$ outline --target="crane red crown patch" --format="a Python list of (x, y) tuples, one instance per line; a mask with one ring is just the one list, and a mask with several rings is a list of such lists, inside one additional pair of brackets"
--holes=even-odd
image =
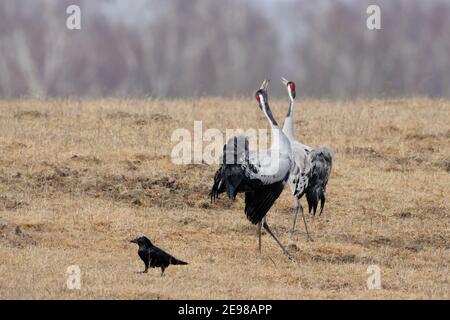
[(289, 85), (291, 91), (295, 91), (295, 84), (292, 82), (290, 82)]

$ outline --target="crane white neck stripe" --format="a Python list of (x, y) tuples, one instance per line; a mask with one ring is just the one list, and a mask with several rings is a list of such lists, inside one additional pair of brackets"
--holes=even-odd
[(262, 94), (259, 94), (260, 102), (262, 106), (263, 111), (266, 116), (271, 124), (273, 128), (278, 128), (278, 124), (274, 118), (269, 107)]

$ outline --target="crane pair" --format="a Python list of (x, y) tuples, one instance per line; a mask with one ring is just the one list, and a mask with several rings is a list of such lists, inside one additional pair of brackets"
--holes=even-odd
[(282, 129), (273, 117), (269, 104), (267, 89), (269, 81), (265, 80), (255, 94), (256, 100), (260, 109), (264, 114), (271, 127), (272, 141), (271, 147), (266, 150), (249, 150), (248, 138), (244, 136), (234, 136), (224, 145), (221, 165), (215, 174), (213, 186), (210, 194), (212, 202), (222, 193), (226, 192), (229, 198), (234, 200), (238, 193), (245, 193), (245, 212), (249, 221), (258, 226), (259, 249), (261, 252), (261, 231), (263, 227), (278, 244), (286, 255), (292, 260), (294, 259), (273, 233), (266, 220), (266, 215), (274, 203), (278, 199), (286, 184), (289, 186), (295, 198), (295, 205), (292, 211), (292, 224), (291, 237), (294, 232), (298, 211), (301, 211), (308, 239), (311, 239), (308, 230), (303, 208), (299, 199), (306, 194), (309, 211), (315, 214), (320, 200), (321, 206), (320, 213), (322, 212), (325, 201), (326, 187), (332, 164), (332, 156), (330, 150), (325, 147), (311, 148), (297, 141), (294, 136), (293, 107), (296, 91), (295, 83), (282, 78), (282, 82), (286, 87), (289, 97), (289, 103), (288, 112)]

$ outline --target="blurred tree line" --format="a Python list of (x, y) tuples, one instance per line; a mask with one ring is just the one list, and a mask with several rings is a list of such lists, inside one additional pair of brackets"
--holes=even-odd
[[(1, 0), (0, 5), (0, 97), (129, 96), (181, 97), (190, 96), (247, 96), (255, 90), (264, 77), (270, 77), (274, 82), (283, 76), (297, 82), (302, 95), (324, 98), (343, 98), (429, 95), (450, 98), (450, 0), (385, 0), (377, 1), (339, 0), (258, 1), (227, 0), (223, 1), (201, 0), (97, 0)], [(66, 7), (76, 3), (82, 8), (81, 30), (67, 30), (66, 25)], [(371, 31), (366, 28), (366, 9), (369, 4), (378, 4), (381, 8), (381, 30)], [(273, 94), (280, 95), (284, 93), (282, 86), (273, 84), (271, 88)]]

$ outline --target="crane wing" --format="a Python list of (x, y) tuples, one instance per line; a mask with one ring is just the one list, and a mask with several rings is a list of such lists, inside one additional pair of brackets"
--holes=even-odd
[(294, 166), (290, 174), (288, 181), (290, 187), (293, 194), (299, 199), (304, 194), (309, 182), (311, 167), (311, 158), (310, 156), (311, 148), (296, 141), (292, 141), (291, 146), (293, 151), (294, 161)]
[(245, 193), (245, 212), (248, 219), (254, 224), (259, 223), (264, 217), (272, 206), (273, 204), (280, 195), (284, 187), (284, 182), (278, 182), (273, 184), (264, 186), (254, 191)]
[(290, 187), (293, 194), (298, 198), (300, 198), (305, 193), (307, 186), (308, 188), (309, 176), (308, 171), (304, 170), (301, 170), (299, 166), (296, 163), (288, 179), (288, 183)]
[(272, 152), (269, 150), (262, 150), (264, 151), (252, 152), (249, 153), (248, 163), (241, 164), (247, 177), (252, 180), (259, 180), (264, 185), (270, 185), (280, 181), (284, 183), (291, 169), (292, 163), (291, 159), (286, 155)]
[(238, 192), (249, 192), (260, 188), (267, 185), (271, 185), (279, 182), (283, 183), (287, 180), (293, 161), (289, 155), (269, 150), (257, 151), (249, 151), (247, 137), (239, 136), (230, 139), (224, 147), (224, 152), (221, 159), (222, 163), (220, 168), (217, 171), (214, 178), (214, 183), (210, 195), (212, 203), (217, 198), (220, 193), (227, 192), (230, 199), (234, 199)]

